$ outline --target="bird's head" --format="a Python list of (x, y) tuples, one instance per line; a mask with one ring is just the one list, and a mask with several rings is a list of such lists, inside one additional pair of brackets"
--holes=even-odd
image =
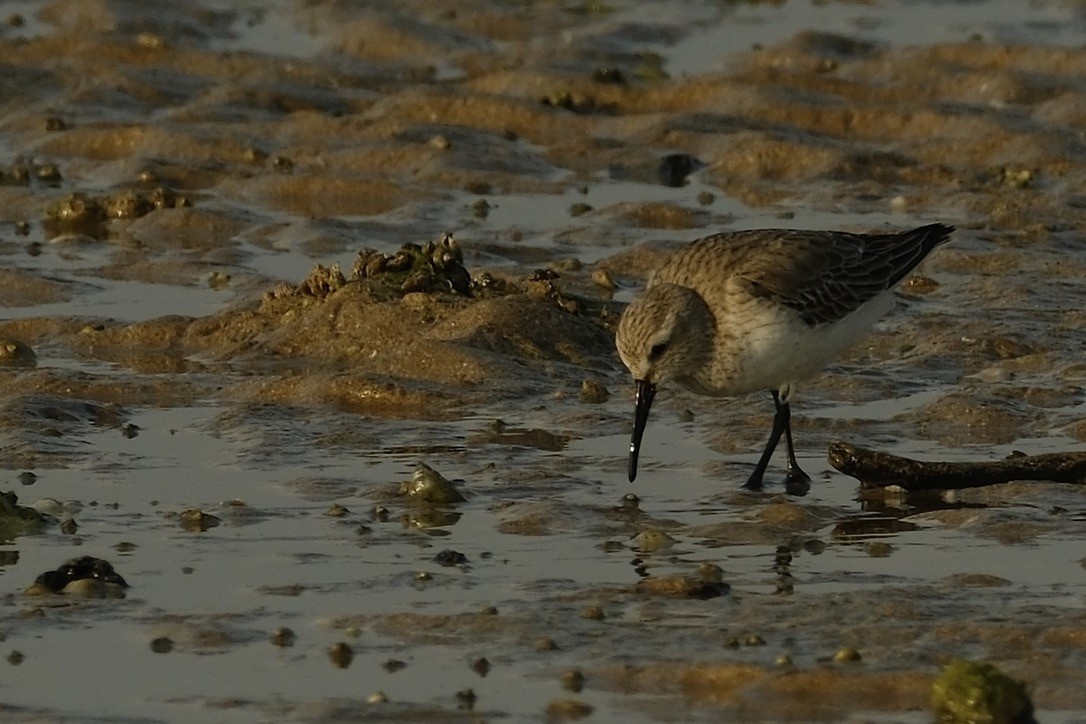
[(626, 308), (620, 320), (616, 337), (616, 345), (621, 358), (633, 376), (637, 387), (634, 430), (630, 449), (629, 476), (632, 482), (636, 476), (638, 453), (648, 414), (658, 384), (673, 380), (681, 383), (694, 377), (710, 360), (715, 326), (712, 312), (702, 297), (692, 289), (672, 284), (658, 284), (647, 289), (645, 293)]

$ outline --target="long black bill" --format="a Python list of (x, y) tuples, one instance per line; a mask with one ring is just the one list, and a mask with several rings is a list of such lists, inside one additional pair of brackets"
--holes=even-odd
[(642, 380), (636, 380), (636, 395), (635, 418), (630, 447), (628, 467), (629, 481), (633, 483), (637, 474), (638, 459), (642, 438), (647, 422), (650, 407), (656, 392), (656, 385)]

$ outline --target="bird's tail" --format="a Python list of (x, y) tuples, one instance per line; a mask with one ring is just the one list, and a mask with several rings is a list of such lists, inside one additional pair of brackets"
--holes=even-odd
[(920, 244), (923, 251), (923, 256), (927, 256), (935, 247), (948, 242), (955, 227), (940, 223), (932, 223), (903, 233), (900, 235)]
[(886, 235), (884, 240), (890, 252), (889, 256), (893, 261), (894, 272), (888, 280), (888, 288), (894, 286), (909, 273), (937, 247), (950, 241), (951, 234), (955, 230), (953, 226), (939, 223), (934, 223), (896, 234)]

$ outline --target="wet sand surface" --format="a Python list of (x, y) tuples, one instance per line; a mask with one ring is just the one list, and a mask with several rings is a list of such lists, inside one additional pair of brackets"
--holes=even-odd
[[(1081, 486), (1015, 483), (939, 497), (859, 500), (857, 483), (824, 463), (834, 438), (928, 460), (994, 460), (1010, 454), (1081, 450), (1086, 442), (1085, 221), (1086, 19), (1077, 3), (461, 3), (135, 2), (0, 2), (0, 449), (5, 511), (28, 505), (53, 518), (1, 529), (0, 696), (4, 721), (561, 721), (930, 721), (931, 681), (953, 657), (988, 660), (1029, 685), (1041, 721), (1081, 721), (1086, 663), (1086, 507)], [(672, 387), (658, 395), (635, 486), (625, 482), (633, 387), (612, 346), (616, 317), (670, 247), (718, 230), (769, 227), (897, 230), (934, 220), (959, 230), (905, 285), (900, 304), (869, 338), (799, 391), (793, 418), (802, 464), (816, 479), (807, 497), (740, 491), (771, 424), (770, 397), (708, 401)], [(39, 574), (80, 555), (107, 559), (131, 586), (116, 596), (25, 593)]]

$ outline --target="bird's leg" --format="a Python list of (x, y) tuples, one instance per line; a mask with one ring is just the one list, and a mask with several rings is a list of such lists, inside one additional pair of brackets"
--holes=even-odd
[(788, 462), (784, 484), (787, 493), (795, 495), (805, 495), (810, 489), (811, 478), (799, 466), (795, 453), (790, 425), (790, 406), (788, 402), (780, 403), (778, 392), (773, 392), (774, 400), (777, 407), (777, 417), (783, 417), (784, 434), (786, 442)]
[[(782, 434), (787, 431), (789, 441), (791, 437), (788, 427), (790, 411), (787, 402), (782, 406), (779, 400), (779, 394), (776, 390), (772, 392), (776, 410), (772, 430), (761, 457), (750, 477), (743, 487), (752, 490), (760, 490), (762, 486), (762, 480), (772, 455)], [(791, 444), (788, 448), (791, 452)], [(789, 470), (792, 467), (790, 462)]]

